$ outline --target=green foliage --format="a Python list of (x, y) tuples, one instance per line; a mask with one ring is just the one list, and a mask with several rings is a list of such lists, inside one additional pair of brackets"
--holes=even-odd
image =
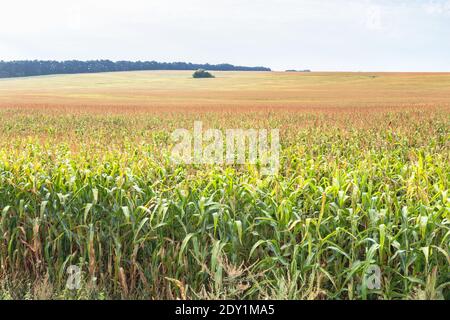
[(26, 60), (22, 61), (0, 61), (0, 78), (19, 77), (42, 75), (59, 74), (89, 73), (104, 72), (128, 71), (145, 70), (193, 70), (206, 67), (211, 70), (224, 71), (271, 71), (270, 68), (260, 67), (254, 67), (236, 66), (228, 64), (220, 64), (216, 65), (204, 64), (196, 64), (180, 62), (175, 62), (171, 63), (151, 61), (119, 61), (115, 62), (108, 60), (102, 60), (80, 61), (76, 60), (64, 61), (44, 61), (36, 60), (30, 61)]
[(214, 76), (209, 72), (202, 69), (197, 69), (193, 74), (193, 78), (214, 78)]
[[(203, 115), (203, 120), (213, 127), (265, 126), (282, 128), (281, 170), (277, 176), (261, 176), (256, 168), (249, 166), (198, 166), (176, 165), (171, 162), (169, 133), (175, 128), (192, 126), (194, 117), (179, 116), (51, 116), (39, 113), (8, 115), (0, 125), (0, 265), (1, 269), (0, 298), (137, 298), (324, 299), (398, 299), (449, 298), (449, 273), (450, 209), (449, 186), (448, 114), (444, 112), (406, 112), (373, 114), (370, 122), (358, 125), (360, 117), (355, 114), (345, 116), (291, 113), (272, 115), (249, 114), (224, 121), (220, 114)], [(65, 289), (68, 265), (79, 265), (83, 271), (82, 288), (75, 292)], [(365, 271), (372, 264), (378, 265), (382, 273), (381, 288), (370, 290), (364, 280)], [(395, 129), (385, 126), (391, 122), (396, 123)]]

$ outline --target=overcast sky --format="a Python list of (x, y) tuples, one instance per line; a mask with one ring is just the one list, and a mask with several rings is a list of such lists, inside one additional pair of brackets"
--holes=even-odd
[(76, 1), (56, 0), (2, 0), (0, 4), (0, 60), (37, 59), (94, 59), (180, 61), (203, 63), (228, 63), (253, 66), (259, 65), (271, 67), (276, 70), (292, 69), (372, 71), (450, 71), (450, 0), (247, 0), (80, 0)]

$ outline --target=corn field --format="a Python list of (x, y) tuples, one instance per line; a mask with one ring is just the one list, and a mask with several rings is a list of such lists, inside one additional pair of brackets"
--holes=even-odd
[[(0, 114), (0, 297), (6, 299), (450, 299), (450, 243), (450, 197), (449, 108), (409, 108), (400, 109), (305, 112), (267, 110), (225, 114), (221, 112), (140, 114), (58, 113), (44, 109), (26, 110), (2, 108)], [(176, 165), (170, 160), (171, 132), (177, 128), (190, 128), (198, 118), (211, 128), (280, 128), (280, 171), (274, 176), (262, 176), (257, 165)], [(67, 289), (68, 266), (79, 266), (82, 276), (80, 289)], [(380, 287), (371, 289), (365, 276), (369, 268), (375, 265), (381, 270)]]

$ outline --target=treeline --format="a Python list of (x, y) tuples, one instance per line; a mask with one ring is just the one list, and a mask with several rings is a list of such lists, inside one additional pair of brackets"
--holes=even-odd
[(219, 64), (215, 65), (205, 64), (196, 64), (181, 62), (174, 62), (170, 63), (151, 61), (118, 61), (114, 62), (109, 60), (102, 60), (80, 61), (76, 60), (62, 61), (21, 60), (23, 61), (0, 61), (0, 78), (32, 76), (58, 74), (91, 73), (104, 72), (127, 71), (150, 70), (193, 70), (202, 69), (214, 71), (272, 71), (268, 68), (262, 67), (254, 67), (236, 66), (229, 64)]

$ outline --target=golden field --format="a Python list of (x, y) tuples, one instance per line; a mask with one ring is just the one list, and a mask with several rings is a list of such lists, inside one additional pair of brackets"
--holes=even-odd
[[(272, 72), (214, 72), (215, 79), (192, 79), (191, 72), (160, 71), (48, 76), (0, 80), (0, 298), (61, 299), (69, 298), (204, 299), (449, 299), (450, 185), (450, 73), (294, 73)], [(192, 129), (195, 120), (203, 121), (205, 127), (224, 129), (235, 128), (280, 129), (280, 170), (275, 176), (262, 176), (254, 165), (178, 165), (170, 160), (171, 132), (178, 128)], [(72, 264), (82, 269), (81, 287), (76, 290), (67, 289), (67, 269)], [(367, 270), (376, 265), (381, 271), (379, 287), (373, 288), (368, 283)]]
[(283, 109), (296, 111), (311, 110), (359, 109), (367, 107), (371, 109), (417, 107), (421, 108), (434, 107), (448, 107), (450, 102), (449, 73), (322, 73), (246, 72), (215, 72), (216, 79), (198, 79), (194, 82), (189, 71), (144, 71), (73, 75), (63, 75), (8, 79), (0, 79), (0, 107), (40, 108), (104, 112), (136, 112), (181, 110), (212, 111), (230, 110), (235, 111), (270, 109)]

